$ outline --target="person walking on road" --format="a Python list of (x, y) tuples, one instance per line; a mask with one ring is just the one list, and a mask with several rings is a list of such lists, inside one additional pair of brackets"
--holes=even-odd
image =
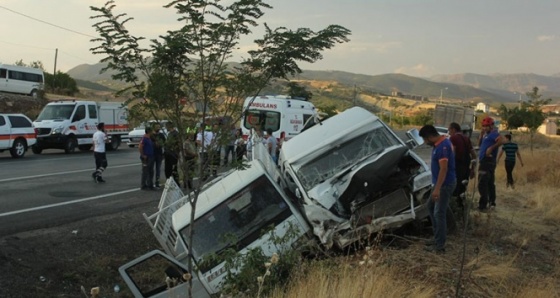
[(107, 139), (104, 128), (104, 123), (102, 122), (97, 125), (97, 131), (93, 135), (93, 147), (95, 162), (96, 170), (92, 174), (93, 180), (97, 183), (105, 183), (106, 181), (102, 178), (102, 174), (108, 165), (106, 157), (106, 151), (105, 144)]
[(142, 163), (141, 186), (141, 190), (156, 190), (153, 184), (154, 172), (154, 145), (151, 138), (152, 134), (152, 127), (145, 127), (145, 134), (140, 141), (139, 146), (140, 158)]
[(445, 253), (445, 249), (447, 229), (447, 213), (449, 201), (456, 186), (455, 165), (455, 159), (450, 140), (444, 136), (439, 134), (435, 127), (431, 125), (425, 125), (420, 129), (419, 134), (424, 140), (425, 143), (433, 147), (432, 151), (431, 162), (432, 181), (433, 187), (428, 204), (428, 208), (433, 228), (434, 236), (434, 240), (428, 242), (425, 250), (439, 254)]
[(515, 190), (513, 177), (512, 173), (516, 163), (516, 155), (519, 160), (522, 167), (524, 166), (521, 156), (519, 152), (518, 144), (512, 142), (512, 135), (508, 133), (505, 137), (506, 141), (502, 146), (502, 150), (500, 152), (497, 158), (498, 164), (504, 152), (505, 152), (505, 167), (507, 179), (506, 189), (510, 187)]
[(498, 150), (503, 143), (503, 139), (496, 128), (494, 126), (494, 121), (491, 117), (487, 117), (482, 120), (482, 126), (480, 142), (479, 157), (479, 164), (478, 173), (479, 175), (478, 188), (480, 196), (478, 209), (483, 212), (487, 210), (488, 207), (495, 208), (496, 204), (495, 173)]

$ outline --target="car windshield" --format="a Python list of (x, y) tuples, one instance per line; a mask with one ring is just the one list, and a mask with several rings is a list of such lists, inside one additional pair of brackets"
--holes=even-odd
[(74, 104), (70, 104), (66, 105), (47, 105), (40, 114), (37, 119), (37, 121), (48, 120), (61, 120), (70, 119), (75, 106)]
[(209, 257), (215, 254), (220, 255), (226, 248), (233, 247), (238, 251), (261, 238), (263, 230), (272, 225), (276, 226), (289, 217), (291, 212), (286, 202), (267, 178), (263, 175), (252, 183), (199, 218), (194, 221), (194, 229), (192, 246), (188, 239), (188, 225), (179, 232), (187, 246), (191, 248), (191, 252), (201, 271), (205, 272), (222, 262), (215, 258)]
[(308, 190), (340, 173), (348, 168), (357, 164), (364, 159), (379, 154), (386, 148), (397, 145), (402, 145), (396, 137), (384, 126), (380, 126), (376, 128), (356, 137), (336, 145), (326, 152), (300, 166), (295, 166), (298, 176), (304, 188)]

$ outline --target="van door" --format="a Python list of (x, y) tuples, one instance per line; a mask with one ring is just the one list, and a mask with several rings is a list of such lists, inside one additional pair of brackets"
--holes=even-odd
[(82, 104), (76, 107), (72, 121), (72, 126), (75, 126), (75, 130), (77, 139), (79, 145), (85, 144), (89, 144), (92, 142), (92, 138), (93, 132), (88, 125), (88, 121), (86, 117), (86, 106)]
[(8, 149), (10, 146), (10, 126), (7, 122), (6, 117), (0, 115), (0, 149)]
[(0, 91), (8, 91), (7, 88), (8, 81), (7, 74), (7, 69), (3, 68), (0, 68)]

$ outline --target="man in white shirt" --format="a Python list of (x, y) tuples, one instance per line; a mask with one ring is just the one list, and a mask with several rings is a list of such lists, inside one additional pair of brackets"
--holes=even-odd
[[(199, 152), (199, 158), (200, 162), (203, 166), (204, 170), (205, 169), (212, 165), (208, 165), (209, 159), (209, 154), (215, 154), (214, 150), (212, 150), (213, 146), (214, 137), (214, 133), (208, 128), (204, 122), (200, 126), (199, 131), (196, 137), (196, 142)], [(203, 179), (207, 179), (206, 175), (204, 175)], [(218, 157), (219, 159), (219, 154)]]
[(92, 174), (93, 178), (96, 183), (103, 183), (106, 181), (102, 179), (102, 174), (108, 165), (106, 157), (106, 151), (105, 147), (106, 139), (106, 135), (104, 131), (104, 123), (102, 122), (97, 125), (97, 131), (93, 135), (93, 146), (94, 154), (96, 169)]

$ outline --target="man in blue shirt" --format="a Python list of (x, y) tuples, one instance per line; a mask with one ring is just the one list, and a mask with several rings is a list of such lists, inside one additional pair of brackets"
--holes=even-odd
[(152, 134), (152, 127), (145, 127), (145, 134), (139, 144), (140, 157), (142, 164), (141, 187), (142, 190), (156, 190), (153, 184), (154, 178), (154, 144), (151, 138)]
[(446, 218), (450, 199), (456, 186), (455, 159), (451, 142), (444, 136), (440, 135), (434, 126), (430, 125), (425, 125), (420, 129), (419, 134), (424, 140), (425, 143), (433, 147), (431, 161), (432, 182), (433, 188), (430, 199), (428, 203), (428, 208), (434, 232), (434, 241), (431, 241), (425, 250), (440, 254), (445, 252), (445, 246), (447, 230)]
[(487, 210), (488, 205), (493, 209), (496, 205), (495, 172), (497, 161), (498, 149), (503, 144), (503, 140), (498, 131), (494, 126), (494, 120), (490, 117), (486, 117), (482, 121), (479, 156), (479, 167), (478, 171), (479, 177), (478, 188), (480, 196), (478, 209), (483, 212)]

